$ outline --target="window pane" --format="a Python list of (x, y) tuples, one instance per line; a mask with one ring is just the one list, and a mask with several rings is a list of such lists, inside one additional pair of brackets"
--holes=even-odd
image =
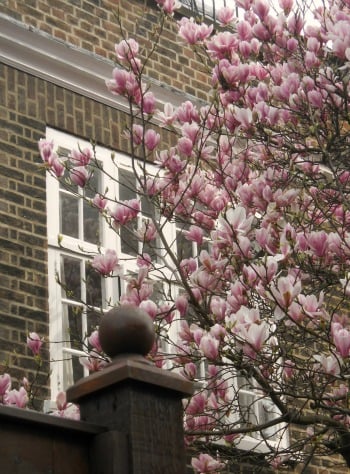
[(136, 198), (136, 180), (133, 172), (122, 169), (119, 169), (119, 200), (128, 200)]
[(88, 336), (90, 335), (92, 331), (93, 331), (99, 326), (101, 317), (101, 313), (100, 313), (96, 311), (88, 311), (87, 314), (87, 326)]
[(97, 245), (101, 243), (100, 232), (100, 214), (98, 210), (90, 205), (86, 202), (84, 202), (83, 207), (83, 215), (84, 235), (83, 240)]
[(88, 198), (93, 198), (97, 192), (101, 192), (101, 187), (100, 183), (101, 179), (101, 173), (99, 169), (98, 168), (94, 168), (90, 177), (88, 184), (89, 185), (85, 187), (85, 196)]
[(256, 399), (254, 395), (247, 393), (243, 391), (239, 391), (239, 403), (240, 411), (243, 421), (242, 419), (244, 425), (253, 425), (253, 426), (258, 424), (258, 419), (254, 410), (256, 402)]
[(75, 383), (80, 379), (84, 377), (84, 369), (80, 362), (79, 357), (66, 353), (64, 357), (64, 390), (67, 390), (67, 388)]
[[(136, 199), (135, 185), (136, 187), (136, 181), (133, 173), (129, 171), (123, 169), (119, 169), (119, 199), (123, 201), (125, 200)], [(134, 256), (138, 255), (138, 242), (137, 238), (134, 234), (133, 224), (129, 224), (121, 227), (120, 232), (121, 244), (121, 248), (122, 252)]]
[[(259, 401), (259, 422), (262, 424), (266, 423), (278, 417), (280, 414), (277, 409), (274, 405), (271, 400), (267, 399), (262, 399), (264, 400)], [(271, 440), (277, 440), (279, 434), (275, 426), (270, 426), (262, 431), (264, 437), (268, 438)]]
[(154, 240), (151, 242), (146, 242), (143, 244), (142, 253), (146, 253), (150, 255), (152, 261), (155, 262), (158, 260), (157, 255), (157, 247), (156, 249), (157, 242), (158, 241)]
[(151, 201), (147, 198), (143, 196), (141, 199), (141, 204), (142, 214), (147, 217), (151, 217), (155, 218), (156, 214), (155, 212), (156, 210), (154, 206)]
[(99, 273), (94, 270), (90, 265), (86, 265), (86, 292), (87, 304), (90, 306), (98, 307), (98, 308), (102, 306), (102, 287), (103, 281)]
[(78, 198), (61, 192), (60, 197), (60, 233), (67, 235), (74, 238), (79, 238), (79, 223)]
[(71, 299), (77, 300), (81, 300), (81, 262), (79, 259), (67, 256), (63, 256), (61, 260), (61, 279), (63, 286), (63, 293), (64, 297)]
[(68, 343), (67, 345), (74, 349), (79, 350), (83, 349), (82, 341), (83, 337), (82, 330), (82, 319), (84, 316), (82, 312), (82, 307), (76, 307), (69, 305), (67, 309), (68, 309), (68, 326), (67, 331), (70, 344)]
[[(140, 241), (141, 245), (142, 253), (148, 253), (153, 261), (157, 261), (157, 250), (159, 254), (159, 239), (157, 238), (150, 241)], [(143, 229), (147, 229), (151, 222), (150, 220), (146, 218), (142, 218), (142, 222), (141, 227)]]
[(126, 253), (132, 256), (136, 256), (138, 253), (138, 240), (134, 233), (132, 224), (126, 224), (128, 225), (121, 226), (120, 231), (121, 245), (121, 249), (123, 253)]
[(182, 229), (177, 229), (176, 234), (177, 254), (179, 259), (187, 259), (193, 257), (193, 253), (192, 242), (186, 239), (185, 237)]

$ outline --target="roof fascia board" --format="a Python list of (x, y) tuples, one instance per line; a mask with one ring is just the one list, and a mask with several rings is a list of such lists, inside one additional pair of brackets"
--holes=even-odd
[[(102, 57), (59, 41), (54, 39), (48, 35), (21, 23), (7, 16), (0, 14), (0, 62), (85, 96), (105, 105), (127, 112), (129, 111), (129, 104), (125, 98), (109, 93), (104, 81), (112, 77), (112, 71), (115, 66), (113, 62)], [(168, 102), (176, 106), (189, 99), (199, 102), (193, 97), (149, 79), (148, 84), (155, 95), (159, 106)]]

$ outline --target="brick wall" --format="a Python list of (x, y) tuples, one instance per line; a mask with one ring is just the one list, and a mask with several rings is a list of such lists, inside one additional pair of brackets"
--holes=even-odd
[[(122, 0), (118, 1), (96, 0), (54, 0), (50, 1), (36, 0), (4, 0), (3, 13), (16, 20), (38, 29), (56, 39), (70, 44), (114, 61), (114, 44), (122, 40), (116, 14), (116, 9), (119, 4), (120, 21), (128, 37), (132, 37), (139, 41), (144, 57), (147, 56), (153, 43), (154, 36), (159, 20), (159, 13), (154, 0)], [(203, 99), (207, 97), (206, 93), (209, 89), (209, 78), (191, 50), (180, 45), (173, 22), (168, 19), (157, 52), (152, 56), (147, 65), (145, 72), (148, 76), (163, 83)]]
[[(0, 64), (0, 301), (0, 364), (11, 366), (11, 373), (20, 378), (27, 374), (28, 369), (33, 377), (33, 362), (25, 345), (28, 332), (35, 331), (48, 338), (47, 248), (46, 233), (46, 207), (45, 172), (41, 165), (37, 144), (38, 139), (45, 136), (45, 126), (51, 126), (85, 138), (94, 138), (99, 142), (116, 149), (127, 150), (127, 142), (122, 137), (121, 124), (126, 123), (124, 114), (22, 72)], [(48, 356), (40, 374), (40, 382), (47, 388)]]

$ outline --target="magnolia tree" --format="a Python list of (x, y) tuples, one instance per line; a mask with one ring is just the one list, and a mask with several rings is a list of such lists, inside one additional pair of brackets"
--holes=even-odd
[[(119, 202), (106, 187), (89, 200), (116, 233), (132, 232), (142, 244), (137, 259), (138, 275), (125, 275), (125, 293), (110, 304), (139, 306), (153, 318), (159, 339), (151, 355), (159, 366), (177, 370), (196, 383), (197, 393), (184, 405), (186, 441), (193, 455), (192, 466), (197, 473), (223, 472), (248, 442), (277, 470), (294, 461), (308, 465), (313, 457), (339, 453), (349, 465), (350, 421), (348, 385), (350, 365), (350, 323), (347, 300), (350, 293), (350, 173), (348, 169), (349, 135), (350, 0), (335, 0), (320, 4), (307, 17), (289, 0), (281, 0), (273, 8), (264, 0), (235, 0), (239, 17), (228, 6), (219, 11), (216, 26), (175, 15), (176, 0), (158, 0), (159, 22), (154, 47), (148, 54), (123, 30), (124, 39), (115, 47), (117, 65), (106, 85), (112, 94), (124, 97), (130, 105), (129, 123), (124, 133), (130, 140), (132, 166), (137, 180), (136, 198)], [(200, 105), (187, 101), (178, 107), (166, 104), (161, 108), (142, 74), (150, 56), (157, 46), (165, 21), (177, 24), (179, 42), (191, 46), (211, 76), (211, 89), (207, 104)], [(47, 169), (64, 183), (71, 182), (83, 189), (93, 188), (92, 174), (104, 171), (93, 144), (90, 149), (76, 148), (66, 160), (56, 154), (54, 144), (43, 139), (38, 146)], [(104, 249), (90, 261), (93, 268), (105, 278), (115, 277), (122, 262), (115, 249)], [(89, 339), (91, 361), (101, 352), (96, 331)], [(140, 202), (146, 202), (153, 211), (139, 226)], [(162, 127), (172, 134), (173, 146), (167, 146), (161, 138)], [(178, 229), (177, 241), (170, 241), (166, 229), (173, 225)], [(99, 370), (99, 362), (89, 366)]]

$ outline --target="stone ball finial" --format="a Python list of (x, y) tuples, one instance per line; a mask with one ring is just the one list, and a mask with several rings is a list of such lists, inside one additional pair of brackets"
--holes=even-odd
[(102, 317), (99, 328), (99, 338), (102, 349), (107, 355), (113, 359), (117, 356), (124, 354), (131, 354), (144, 356), (148, 354), (152, 348), (155, 340), (155, 333), (152, 319), (147, 313), (139, 308), (133, 306), (125, 305), (110, 310)]

